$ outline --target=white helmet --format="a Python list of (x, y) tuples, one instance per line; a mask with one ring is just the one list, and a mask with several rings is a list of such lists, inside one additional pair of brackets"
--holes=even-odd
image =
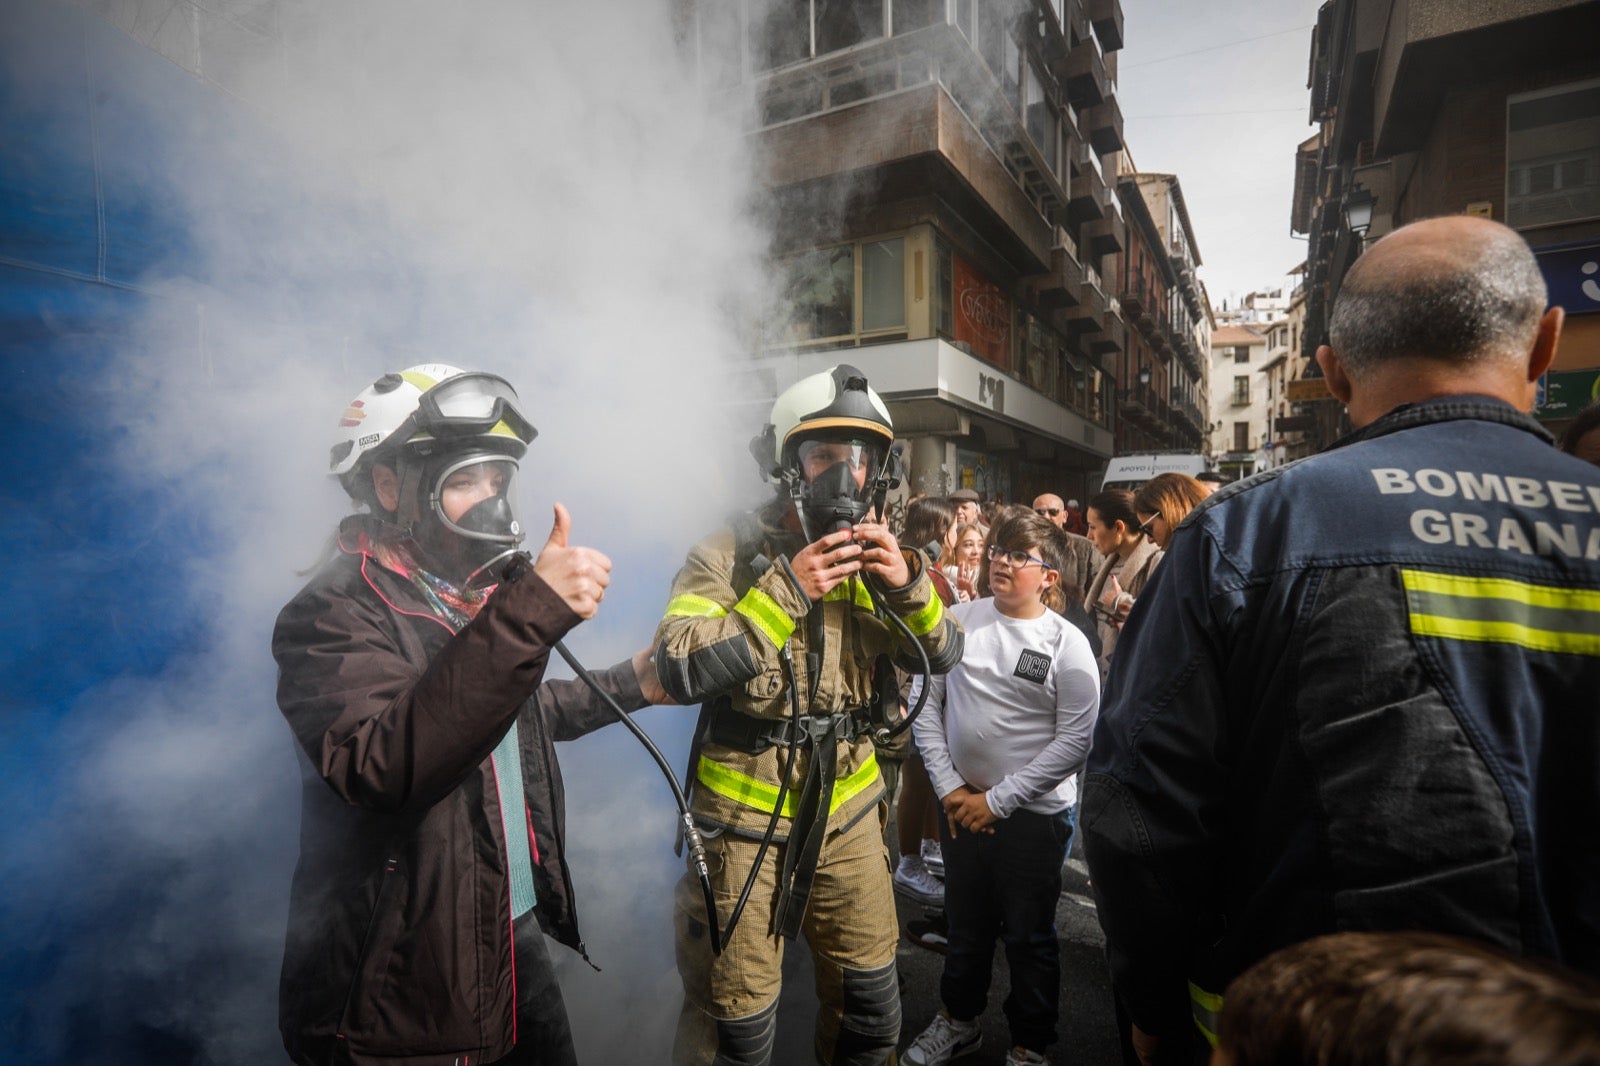
[(330, 475), (339, 478), (353, 497), (365, 498), (364, 476), (376, 459), (395, 455), (403, 448), (420, 457), (444, 449), (472, 444), (519, 460), (538, 432), (520, 411), (516, 392), (501, 376), (483, 372), (469, 372), (446, 364), (424, 364), (381, 376), (349, 403), (340, 420), (330, 455)]
[(892, 420), (885, 403), (868, 384), (863, 372), (849, 364), (842, 364), (801, 379), (780, 394), (772, 407), (771, 420), (761, 441), (759, 460), (771, 464), (779, 470), (793, 470), (797, 461), (796, 450), (801, 440), (825, 435), (862, 436), (888, 447), (894, 439)]
[(777, 397), (765, 432), (752, 442), (752, 452), (768, 477), (787, 483), (793, 505), (807, 539), (858, 523), (868, 510), (874, 486), (897, 484), (897, 460), (892, 456), (893, 426), (887, 407), (868, 384), (864, 373), (852, 366), (843, 364), (799, 380)]

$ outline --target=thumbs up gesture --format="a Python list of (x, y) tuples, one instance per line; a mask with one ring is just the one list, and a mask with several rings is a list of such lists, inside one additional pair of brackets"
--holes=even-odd
[(571, 519), (565, 506), (559, 502), (554, 505), (554, 523), (551, 533), (534, 564), (534, 570), (581, 619), (592, 618), (597, 612), (610, 578), (611, 560), (601, 552), (590, 548), (569, 546)]

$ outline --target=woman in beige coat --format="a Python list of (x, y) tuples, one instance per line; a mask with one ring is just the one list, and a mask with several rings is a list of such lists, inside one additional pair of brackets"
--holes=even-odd
[(1123, 621), (1164, 553), (1141, 531), (1135, 514), (1133, 493), (1123, 490), (1113, 490), (1098, 494), (1089, 501), (1086, 514), (1089, 538), (1104, 559), (1086, 595), (1084, 606), (1096, 619), (1102, 644), (1100, 659), (1101, 678), (1104, 683)]

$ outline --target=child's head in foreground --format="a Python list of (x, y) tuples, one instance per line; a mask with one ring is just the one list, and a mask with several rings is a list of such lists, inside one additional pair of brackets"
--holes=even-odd
[(1301, 1062), (1321, 1066), (1467, 1066), (1508, 1064), (1515, 1066), (1600, 1066), (1600, 982), (1544, 963), (1518, 957), (1469, 941), (1432, 932), (1339, 933), (1300, 943), (1269, 956), (1235, 979), (1226, 990), (1212, 1066), (1277, 1066)]

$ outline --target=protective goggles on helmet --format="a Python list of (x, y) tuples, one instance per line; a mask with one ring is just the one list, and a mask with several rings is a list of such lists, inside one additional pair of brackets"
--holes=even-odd
[(502, 377), (485, 372), (466, 372), (451, 377), (434, 386), (420, 397), (417, 409), (395, 435), (403, 441), (426, 437), (443, 441), (476, 436), (499, 436), (520, 441), (524, 447), (536, 438), (537, 430), (520, 411), (516, 391)]

